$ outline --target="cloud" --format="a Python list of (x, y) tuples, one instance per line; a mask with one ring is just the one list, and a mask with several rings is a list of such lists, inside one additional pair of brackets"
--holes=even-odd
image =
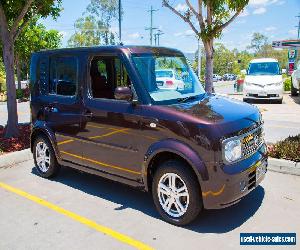
[(264, 7), (258, 7), (260, 8), (256, 8), (253, 12), (253, 14), (258, 15), (262, 14), (266, 12), (266, 8)]
[(292, 29), (287, 32), (291, 35), (295, 35), (295, 37), (298, 33), (297, 29)]
[(183, 32), (179, 32), (172, 34), (177, 37), (194, 36), (193, 35), (195, 34), (193, 30), (189, 29)]
[(256, 6), (264, 6), (274, 4), (278, 2), (280, 0), (250, 0), (249, 3), (249, 5)]
[(184, 12), (188, 10), (188, 6), (186, 4), (178, 3), (175, 7), (176, 10), (182, 12)]
[(130, 38), (133, 39), (137, 39), (141, 37), (141, 34), (138, 32), (134, 32), (136, 33), (128, 34), (129, 39)]
[(265, 30), (265, 31), (270, 32), (277, 30), (277, 28), (273, 26), (268, 26), (270, 27), (266, 27)]

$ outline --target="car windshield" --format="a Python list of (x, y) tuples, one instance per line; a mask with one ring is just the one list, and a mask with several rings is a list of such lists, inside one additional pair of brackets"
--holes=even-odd
[[(204, 89), (183, 55), (178, 53), (176, 54), (169, 54), (165, 55), (156, 52), (155, 54), (150, 53), (144, 54), (133, 54), (132, 57), (133, 61), (145, 87), (151, 98), (153, 103), (160, 105), (168, 104), (172, 104), (198, 98), (205, 93)], [(171, 77), (175, 74), (175, 79)]]
[(172, 71), (165, 71), (157, 70), (155, 71), (156, 77), (156, 78), (161, 77), (167, 77), (172, 78), (173, 76), (173, 75)]
[(252, 63), (250, 64), (248, 74), (251, 75), (279, 75), (280, 73), (280, 68), (278, 63), (276, 62), (263, 62), (259, 63)]

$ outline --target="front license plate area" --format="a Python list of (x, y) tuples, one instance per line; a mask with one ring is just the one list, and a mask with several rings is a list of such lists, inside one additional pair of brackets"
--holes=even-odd
[(267, 93), (263, 91), (262, 91), (260, 92), (259, 92), (258, 96), (265, 97), (267, 96)]

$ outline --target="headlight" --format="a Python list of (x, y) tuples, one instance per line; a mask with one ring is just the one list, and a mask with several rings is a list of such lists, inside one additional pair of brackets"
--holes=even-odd
[(223, 143), (224, 157), (227, 162), (233, 162), (241, 158), (242, 152), (241, 146), (241, 142), (240, 139), (236, 139), (234, 140), (224, 141)]

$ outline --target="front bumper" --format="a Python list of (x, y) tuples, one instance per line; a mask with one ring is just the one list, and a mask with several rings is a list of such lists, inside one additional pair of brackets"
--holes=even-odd
[(267, 153), (266, 146), (264, 143), (259, 150), (254, 154), (248, 158), (229, 166), (223, 166), (223, 168), (218, 171), (212, 171), (209, 173), (210, 177), (208, 182), (203, 186), (202, 191), (202, 195), (204, 208), (209, 209), (218, 209), (230, 206), (240, 201), (242, 197), (244, 197), (258, 186), (264, 178), (265, 174), (264, 172), (257, 180), (256, 176), (259, 168), (260, 170), (263, 165), (265, 167), (265, 171), (267, 171)]
[(243, 98), (246, 99), (282, 99), (283, 97), (283, 85), (278, 86), (274, 85), (258, 86), (249, 86), (245, 85), (243, 91)]

